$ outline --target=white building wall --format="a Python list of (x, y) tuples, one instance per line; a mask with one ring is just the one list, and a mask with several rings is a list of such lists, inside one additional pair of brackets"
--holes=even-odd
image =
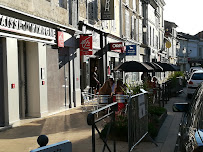
[[(18, 121), (19, 121), (19, 92), (18, 73), (18, 56), (17, 39), (11, 38), (4, 38), (3, 40), (3, 44), (4, 68), (4, 88), (5, 114), (5, 123), (6, 125), (10, 125)], [(15, 88), (11, 89), (11, 84), (15, 84)]]
[[(27, 86), (28, 106), (28, 115), (34, 117), (42, 117), (46, 115), (48, 111), (47, 110), (47, 86), (46, 82), (47, 78), (46, 73), (46, 45), (42, 46), (44, 45), (41, 43), (39, 43), (27, 42), (26, 46), (27, 54), (26, 53), (27, 61)], [(44, 82), (45, 80), (45, 85), (42, 85), (41, 74), (41, 68), (44, 68), (45, 70), (45, 77)]]

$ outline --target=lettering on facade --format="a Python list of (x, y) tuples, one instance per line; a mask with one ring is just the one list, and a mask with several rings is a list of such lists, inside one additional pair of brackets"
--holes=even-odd
[(6, 16), (0, 14), (0, 29), (13, 32), (20, 33), (33, 36), (40, 37), (48, 39), (55, 39), (55, 29), (54, 29), (47, 27), (39, 25), (25, 21), (18, 19)]
[(122, 48), (122, 44), (112, 44), (112, 48), (114, 49), (118, 49)]
[(110, 9), (110, 0), (106, 0), (105, 9), (105, 11), (109, 11)]

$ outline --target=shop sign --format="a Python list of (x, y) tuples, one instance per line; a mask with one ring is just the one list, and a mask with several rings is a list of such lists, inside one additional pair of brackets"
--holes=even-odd
[(114, 0), (101, 0), (101, 20), (114, 20)]
[(166, 48), (170, 48), (171, 47), (171, 43), (168, 41), (167, 40), (165, 46), (166, 44)]
[(126, 55), (136, 55), (136, 45), (127, 45), (126, 48)]
[(80, 49), (81, 51), (86, 50), (92, 49), (92, 36), (88, 36), (80, 35)]
[(35, 37), (37, 37), (50, 40), (55, 40), (56, 38), (56, 36), (55, 29), (54, 29), (47, 27), (36, 24), (22, 20), (7, 16), (3, 15), (0, 14), (0, 29), (3, 30), (11, 32), (15, 32), (16, 33), (30, 36)]
[(64, 33), (60, 31), (57, 32), (57, 37), (58, 47), (64, 47)]
[(123, 46), (122, 42), (119, 42), (115, 43), (110, 43), (110, 48), (111, 52), (112, 50), (118, 52), (122, 52), (123, 48)]

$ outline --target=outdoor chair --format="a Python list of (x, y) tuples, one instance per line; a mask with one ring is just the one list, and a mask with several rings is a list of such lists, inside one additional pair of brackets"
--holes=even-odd
[(82, 112), (90, 111), (94, 111), (98, 109), (98, 106), (97, 95), (86, 92), (82, 92), (82, 97), (84, 101), (82, 109)]

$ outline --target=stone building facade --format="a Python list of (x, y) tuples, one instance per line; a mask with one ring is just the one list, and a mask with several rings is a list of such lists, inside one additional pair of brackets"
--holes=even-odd
[[(1, 0), (0, 3), (1, 32), (0, 45), (1, 46), (0, 53), (0, 68), (1, 72), (0, 77), (0, 108), (0, 126), (11, 125), (17, 123), (22, 119), (33, 117), (42, 117), (81, 105), (80, 90), (80, 71), (74, 69), (80, 68), (80, 59), (79, 50), (77, 46), (77, 40), (78, 36), (81, 32), (76, 29), (78, 20), (77, 15), (74, 13), (77, 8), (73, 0), (71, 6), (66, 3), (67, 5), (60, 0), (53, 0), (49, 1), (45, 0), (28, 0), (30, 1), (21, 0), (7, 1)], [(63, 32), (64, 43), (64, 47), (58, 47), (58, 32)]]

